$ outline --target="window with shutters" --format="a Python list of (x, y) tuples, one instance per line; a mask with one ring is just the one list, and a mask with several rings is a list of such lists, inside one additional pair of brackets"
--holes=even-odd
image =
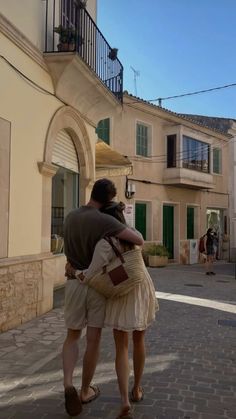
[(111, 119), (107, 118), (100, 121), (99, 122), (96, 129), (96, 132), (99, 139), (104, 141), (106, 144), (110, 145), (110, 120)]
[(73, 209), (79, 205), (79, 169), (77, 153), (72, 140), (68, 133), (64, 130), (61, 130), (58, 134), (53, 149), (52, 158), (52, 162), (59, 167), (52, 180), (52, 196), (51, 219), (51, 251), (54, 253), (61, 253), (63, 250), (63, 226), (66, 215)]
[(136, 128), (136, 155), (147, 157), (150, 155), (151, 145), (151, 131), (150, 126), (142, 124), (143, 123), (137, 123)]
[(217, 148), (213, 148), (213, 173), (217, 174), (221, 174), (222, 172), (222, 153), (221, 149)]

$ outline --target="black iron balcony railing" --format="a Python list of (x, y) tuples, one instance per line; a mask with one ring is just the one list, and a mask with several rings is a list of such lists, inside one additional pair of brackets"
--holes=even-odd
[(72, 51), (76, 51), (84, 61), (96, 74), (108, 89), (122, 102), (123, 84), (123, 67), (117, 56), (117, 51), (114, 47), (112, 49), (85, 8), (82, 0), (46, 0), (45, 38), (45, 52), (59, 52), (57, 53)]

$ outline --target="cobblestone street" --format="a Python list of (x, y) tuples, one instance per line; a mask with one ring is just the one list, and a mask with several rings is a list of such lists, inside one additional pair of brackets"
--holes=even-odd
[[(147, 350), (146, 366), (143, 381), (145, 396), (142, 402), (134, 406), (134, 419), (172, 419), (236, 419), (236, 284), (233, 265), (217, 263), (216, 268), (217, 276), (207, 278), (201, 265), (187, 266), (171, 265), (162, 269), (149, 269), (158, 293), (160, 308), (155, 324), (149, 329), (146, 336)], [(61, 362), (61, 348), (65, 335), (63, 308), (59, 307), (41, 317), (0, 335), (0, 419), (54, 419), (67, 418), (64, 408)], [(119, 396), (114, 368), (114, 348), (111, 330), (103, 330), (100, 360), (94, 381), (100, 387), (101, 395), (95, 402), (85, 406), (80, 418), (96, 418), (115, 419), (119, 409)], [(76, 386), (80, 386), (81, 369), (77, 368), (75, 382)], [(84, 347), (84, 339), (82, 339), (81, 353)], [(130, 377), (130, 387), (133, 385)]]

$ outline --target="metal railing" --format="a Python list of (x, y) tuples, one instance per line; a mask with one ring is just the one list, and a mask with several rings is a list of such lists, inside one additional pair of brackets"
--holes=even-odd
[(86, 64), (90, 67), (109, 90), (122, 102), (123, 92), (123, 67), (117, 56), (117, 49), (111, 48), (80, 0), (46, 0), (45, 35), (45, 53), (53, 52), (64, 53), (70, 51), (76, 51)]

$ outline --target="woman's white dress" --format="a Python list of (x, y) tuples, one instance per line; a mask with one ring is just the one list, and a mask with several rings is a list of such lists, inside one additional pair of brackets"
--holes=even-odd
[[(159, 308), (157, 299), (155, 293), (155, 289), (151, 278), (145, 266), (144, 265), (143, 274), (143, 282), (135, 287), (127, 294), (121, 297), (111, 299), (107, 299), (106, 306), (106, 312), (104, 324), (105, 327), (109, 327), (124, 331), (145, 330), (155, 319), (155, 313)], [(101, 272), (103, 267), (107, 265), (115, 256), (110, 244), (106, 240), (102, 239), (96, 245), (92, 261), (89, 267), (85, 273), (85, 283), (89, 283), (89, 279)], [(115, 245), (122, 251), (120, 243), (118, 239), (112, 238)]]

